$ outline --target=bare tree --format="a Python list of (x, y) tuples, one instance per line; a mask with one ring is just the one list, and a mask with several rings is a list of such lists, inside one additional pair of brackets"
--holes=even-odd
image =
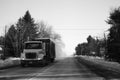
[(38, 23), (37, 22), (38, 33), (38, 37), (43, 38), (52, 38), (54, 40), (59, 39), (60, 41), (61, 37), (61, 36), (53, 31), (53, 30), (52, 26), (50, 26), (46, 24), (42, 21)]

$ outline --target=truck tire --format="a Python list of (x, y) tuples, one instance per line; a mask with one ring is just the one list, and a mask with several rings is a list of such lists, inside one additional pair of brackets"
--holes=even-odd
[(54, 62), (54, 58), (51, 58), (51, 62)]
[(45, 60), (42, 61), (42, 66), (45, 66), (49, 63)]
[(22, 61), (20, 65), (22, 66), (20, 67), (25, 67), (26, 64), (23, 62)]
[(21, 64), (21, 67), (25, 67), (25, 64)]

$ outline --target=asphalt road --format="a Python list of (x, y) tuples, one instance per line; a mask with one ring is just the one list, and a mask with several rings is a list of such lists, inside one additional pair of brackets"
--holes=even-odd
[[(27, 67), (23, 68), (21, 67), (17, 67), (1, 70), (0, 71), (0, 80), (106, 80), (105, 77), (98, 74), (90, 69), (89, 68), (89, 67), (83, 64), (81, 59), (81, 61), (78, 60), (74, 57), (68, 57), (70, 58), (66, 58), (60, 59), (51, 64), (44, 67), (32, 66), (34, 67)], [(95, 71), (97, 71), (96, 69)]]

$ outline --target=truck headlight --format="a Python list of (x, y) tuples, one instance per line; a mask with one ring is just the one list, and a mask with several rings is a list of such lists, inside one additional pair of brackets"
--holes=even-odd
[(25, 53), (21, 53), (21, 60), (25, 60)]
[(41, 60), (41, 58), (36, 58), (39, 60)]
[(21, 60), (25, 60), (25, 58), (21, 58)]

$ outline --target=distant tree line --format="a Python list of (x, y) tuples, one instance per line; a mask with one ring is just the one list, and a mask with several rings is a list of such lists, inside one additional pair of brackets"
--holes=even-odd
[(55, 39), (53, 40), (60, 39), (61, 37), (61, 36), (53, 31), (51, 26), (48, 25), (43, 22), (44, 21), (39, 22), (35, 22), (35, 21), (31, 16), (30, 12), (28, 11), (27, 10), (24, 16), (19, 18), (16, 24), (12, 24), (11, 27), (10, 25), (8, 31), (5, 32), (5, 35), (0, 37), (0, 45), (3, 45), (4, 53), (4, 57), (19, 57), (21, 52), (22, 52), (24, 44), (25, 41), (30, 40), (34, 38), (39, 38), (43, 37), (46, 38), (50, 38)]
[[(104, 49), (105, 47), (104, 48), (105, 44), (105, 40), (103, 39), (99, 39), (95, 38), (97, 39), (93, 38), (90, 34), (87, 39), (87, 42), (85, 43), (78, 44), (76, 48), (75, 47), (76, 53), (76, 55), (80, 55), (93, 56), (100, 56), (100, 57), (105, 55), (102, 53), (101, 54), (101, 49)], [(104, 50), (103, 50), (104, 52), (106, 51)]]
[(100, 56), (100, 49), (102, 46), (105, 50), (104, 55), (102, 55), (106, 58), (105, 59), (109, 60), (116, 61), (120, 62), (120, 7), (113, 9), (110, 13), (108, 19), (107, 18), (106, 23), (110, 25), (110, 28), (108, 29), (109, 33), (107, 36), (107, 39), (98, 40), (98, 39), (96, 40), (89, 36), (87, 39), (87, 41), (89, 42), (85, 43), (78, 44), (75, 50), (76, 50), (76, 54), (79, 55), (91, 55), (90, 51), (91, 53), (91, 51), (95, 51), (97, 56)]

